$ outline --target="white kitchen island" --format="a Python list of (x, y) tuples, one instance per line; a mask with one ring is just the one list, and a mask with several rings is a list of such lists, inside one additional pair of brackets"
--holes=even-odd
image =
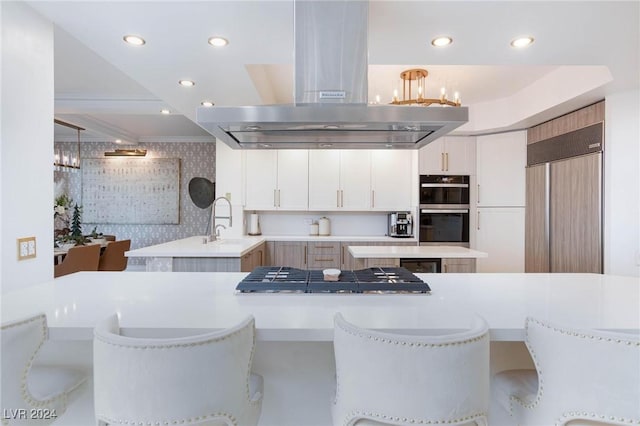
[[(2, 323), (39, 312), (46, 312), (50, 328), (50, 337), (58, 347), (83, 341), (90, 348), (93, 327), (101, 319), (114, 312), (120, 315), (123, 334), (133, 335), (176, 336), (229, 327), (249, 315), (256, 318), (257, 337), (254, 370), (265, 377), (265, 391), (261, 425), (330, 425), (330, 401), (333, 393), (335, 368), (332, 349), (333, 317), (338, 312), (357, 325), (380, 330), (416, 333), (442, 333), (467, 328), (474, 314), (483, 315), (490, 327), (493, 357), (495, 344), (524, 340), (524, 320), (528, 316), (581, 328), (593, 328), (640, 334), (640, 286), (637, 278), (588, 274), (424, 274), (418, 275), (431, 286), (431, 294), (352, 295), (348, 294), (235, 294), (235, 285), (247, 274), (241, 273), (80, 272), (21, 290), (4, 294), (2, 298)], [(92, 423), (64, 423), (61, 418), (59, 424), (71, 425)]]

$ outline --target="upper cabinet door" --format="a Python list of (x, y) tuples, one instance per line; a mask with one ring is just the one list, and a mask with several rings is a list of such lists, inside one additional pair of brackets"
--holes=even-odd
[(476, 173), (476, 142), (475, 137), (454, 137), (444, 137), (444, 174), (467, 175), (472, 175)]
[(278, 209), (287, 210), (308, 210), (308, 192), (309, 188), (308, 183), (309, 161), (308, 150), (299, 150), (278, 150), (277, 155), (277, 186), (276, 203)]
[(371, 206), (371, 156), (369, 151), (363, 150), (340, 150), (340, 207), (346, 210), (368, 210)]
[(477, 136), (477, 181), (476, 196), (478, 206), (498, 207), (503, 206), (525, 206), (526, 131), (519, 131), (493, 135)]
[(413, 190), (412, 179), (412, 174), (414, 171), (412, 165), (412, 157), (413, 151), (409, 150), (373, 150), (371, 153), (371, 189), (371, 208), (378, 210), (385, 210), (389, 211), (398, 210), (409, 210), (411, 206), (411, 195)]
[(246, 196), (245, 205), (245, 209), (262, 210), (272, 210), (276, 209), (277, 182), (277, 151), (273, 150), (248, 150), (244, 152), (245, 156), (245, 172), (246, 170), (245, 191)]
[(309, 210), (332, 210), (338, 208), (340, 204), (340, 151), (336, 150), (309, 150)]
[(435, 140), (419, 150), (419, 166), (420, 174), (447, 175), (471, 175), (475, 174), (475, 137), (463, 137), (447, 136)]

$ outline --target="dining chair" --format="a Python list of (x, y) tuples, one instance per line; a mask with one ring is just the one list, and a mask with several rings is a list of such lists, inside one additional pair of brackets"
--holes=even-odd
[(122, 271), (126, 269), (128, 260), (124, 253), (130, 249), (131, 241), (129, 238), (128, 240), (112, 241), (108, 242), (103, 252), (100, 256), (98, 270), (101, 271)]
[(116, 241), (116, 236), (114, 235), (103, 235), (103, 239), (104, 237), (106, 241)]
[(476, 317), (470, 329), (459, 333), (433, 336), (386, 333), (360, 328), (347, 322), (339, 312), (334, 319), (334, 346), (336, 366), (336, 391), (332, 412), (334, 426), (439, 424), (456, 425), (475, 424), (486, 425), (489, 406), (489, 335), (487, 323), (481, 317)]
[(495, 375), (492, 381), (491, 424), (497, 426), (510, 425), (547, 425), (602, 424), (621, 425), (640, 424), (640, 335), (594, 330), (580, 330), (527, 317), (525, 324), (525, 342), (534, 362), (535, 370), (513, 370), (501, 372)]
[(63, 260), (60, 264), (54, 266), (54, 277), (58, 277), (80, 271), (97, 271), (98, 269), (100, 254), (100, 245), (94, 244), (95, 245), (79, 246), (70, 248)]
[(30, 424), (45, 425), (51, 423), (63, 414), (70, 400), (71, 393), (86, 380), (82, 371), (69, 368), (55, 367), (42, 364), (38, 359), (38, 353), (46, 343), (48, 336), (47, 320), (45, 314), (38, 314), (27, 318), (2, 324), (1, 333), (2, 356), (1, 361), (1, 397), (3, 425), (21, 425)]
[(251, 373), (255, 343), (255, 319), (251, 316), (229, 329), (192, 336), (176, 338), (139, 338), (120, 335), (118, 315), (112, 315), (99, 323), (94, 330), (94, 402), (97, 424), (160, 425), (188, 424), (227, 425), (257, 425), (261, 412), (263, 389), (262, 377)]

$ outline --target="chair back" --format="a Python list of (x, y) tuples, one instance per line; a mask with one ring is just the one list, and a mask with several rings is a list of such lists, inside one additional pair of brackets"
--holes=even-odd
[(1, 325), (1, 345), (2, 349), (1, 366), (1, 390), (3, 417), (7, 413), (11, 415), (10, 410), (26, 409), (28, 414), (30, 408), (36, 407), (45, 409), (62, 411), (64, 401), (59, 398), (54, 398), (43, 401), (39, 400), (30, 393), (27, 379), (37, 353), (49, 334), (45, 314), (39, 314), (34, 316)]
[(103, 239), (104, 237), (106, 241), (116, 241), (116, 236), (114, 235), (103, 235)]
[(521, 419), (523, 424), (563, 424), (578, 419), (616, 424), (640, 424), (640, 336), (633, 334), (579, 330), (548, 323), (532, 318), (526, 318), (526, 343), (536, 367), (538, 378), (538, 390), (534, 402), (511, 404), (516, 419)]
[(124, 253), (130, 249), (131, 241), (130, 239), (126, 240), (108, 242), (104, 251), (100, 256), (98, 270), (103, 271), (122, 271), (126, 269), (128, 260)]
[(54, 277), (58, 277), (80, 271), (97, 271), (100, 257), (100, 245), (94, 243), (93, 245), (81, 246), (70, 248), (62, 262), (59, 264), (54, 266)]
[(192, 424), (194, 418), (203, 421), (222, 420), (234, 425), (246, 425), (257, 424), (261, 407), (261, 401), (250, 401), (249, 380), (255, 345), (255, 324), (252, 315), (232, 328), (191, 337), (171, 338), (140, 338), (126, 337), (119, 334), (119, 322), (117, 316), (113, 315), (97, 325), (94, 334), (94, 391), (96, 420), (111, 424)]
[(489, 404), (489, 336), (487, 323), (478, 316), (470, 330), (456, 334), (435, 336), (404, 335), (385, 333), (359, 328), (345, 321), (341, 314), (336, 314), (335, 319), (334, 337), (337, 383), (333, 412), (334, 425), (355, 425), (360, 419), (397, 425), (434, 424), (463, 424), (475, 421), (485, 425)]

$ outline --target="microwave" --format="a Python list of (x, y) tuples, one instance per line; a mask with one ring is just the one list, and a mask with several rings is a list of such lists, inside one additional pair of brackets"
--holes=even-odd
[(446, 176), (442, 175), (420, 175), (419, 205), (431, 208), (447, 208), (453, 206), (461, 207), (470, 205), (470, 177), (467, 175)]

